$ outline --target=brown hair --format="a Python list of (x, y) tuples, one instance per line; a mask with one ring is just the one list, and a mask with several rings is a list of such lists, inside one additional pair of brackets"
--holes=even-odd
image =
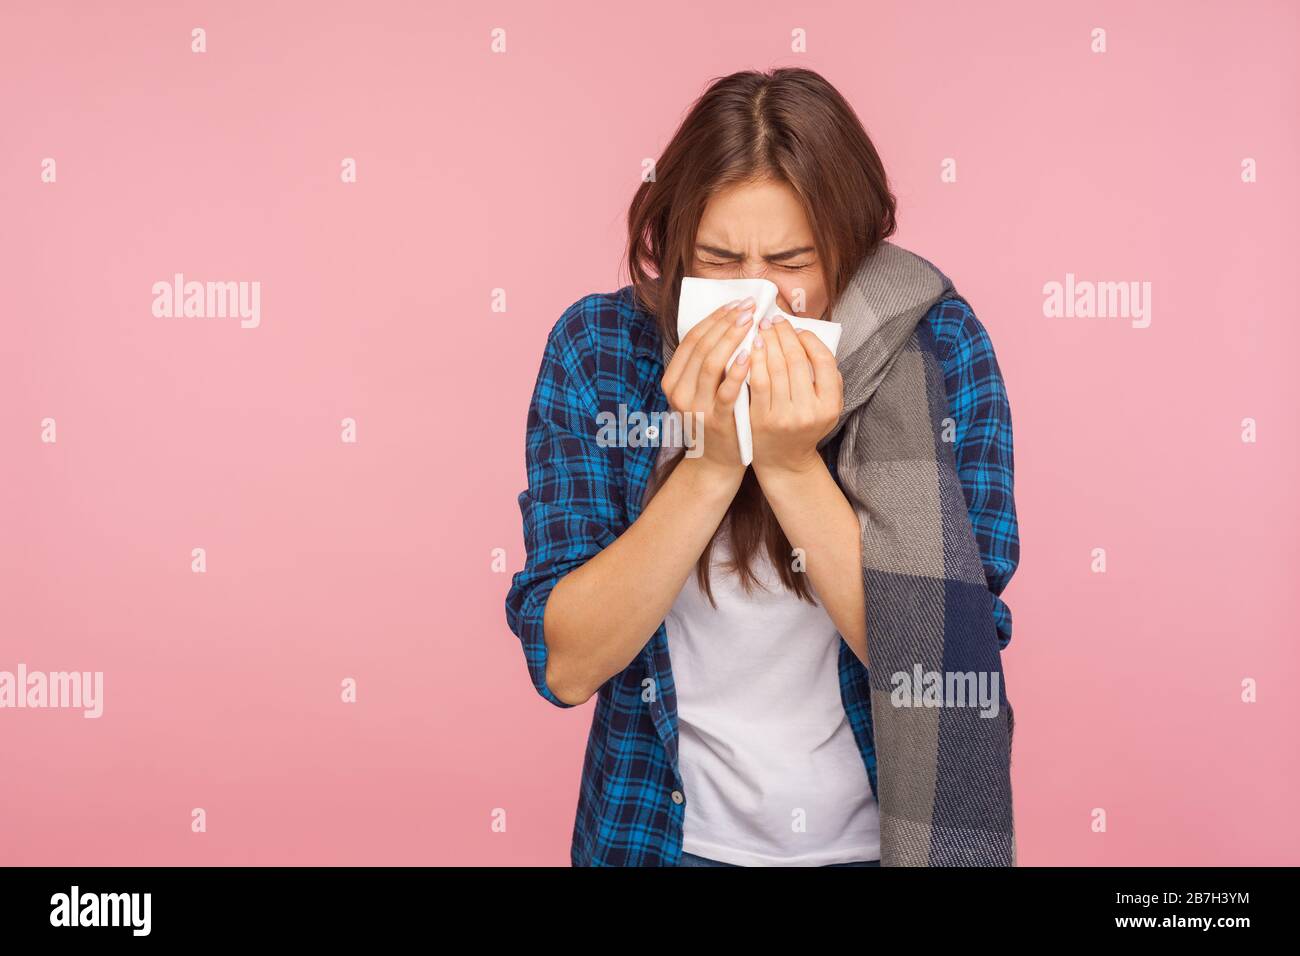
[[(818, 73), (803, 68), (780, 68), (768, 72), (744, 71), (715, 80), (693, 106), (655, 164), (654, 178), (640, 185), (629, 208), (628, 268), (639, 306), (657, 317), (661, 334), (676, 346), (676, 314), (681, 281), (693, 260), (696, 233), (709, 197), (726, 187), (769, 178), (787, 183), (802, 200), (825, 276), (829, 301), (833, 304), (846, 287), (860, 263), (894, 232), (896, 203), (878, 153), (848, 102)], [(730, 533), (734, 569), (748, 593), (758, 582), (750, 562), (760, 547), (764, 547), (784, 586), (814, 604), (805, 576), (790, 567), (791, 547), (750, 469), (718, 530)], [(699, 559), (696, 577), (712, 602), (709, 570), (716, 534)], [(655, 490), (683, 457), (679, 452), (654, 477)]]

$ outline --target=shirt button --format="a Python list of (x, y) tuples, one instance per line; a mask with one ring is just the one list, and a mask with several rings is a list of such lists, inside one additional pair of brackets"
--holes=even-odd
[(680, 790), (674, 790), (671, 794), (671, 798), (673, 802), (680, 805), (684, 802), (684, 796)]

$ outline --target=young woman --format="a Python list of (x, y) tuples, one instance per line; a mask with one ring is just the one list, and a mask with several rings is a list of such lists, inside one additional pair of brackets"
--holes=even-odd
[[(629, 214), (629, 287), (580, 299), (559, 319), (548, 340), (527, 423), (528, 488), (520, 496), (528, 559), (505, 603), (538, 693), (554, 705), (571, 708), (598, 694), (584, 765), (571, 855), (574, 865), (881, 865), (881, 799), (888, 795), (885, 864), (999, 861), (1008, 852), (1010, 790), (995, 778), (981, 807), (949, 795), (973, 790), (969, 778), (947, 787), (946, 778), (984, 772), (961, 763), (939, 729), (928, 785), (916, 811), (914, 750), (934, 743), (911, 729), (891, 734), (888, 779), (871, 712), (890, 686), (869, 681), (870, 647), (891, 653), (882, 634), (923, 632), (931, 623), (919, 590), (939, 581), (939, 634), (954, 648), (953, 631), (993, 634), (999, 651), (1010, 639), (1011, 616), (1000, 596), (1018, 562), (1009, 405), (991, 343), (966, 301), (950, 290), (911, 318), (910, 350), (893, 363), (918, 369), (916, 397), (860, 399), (881, 381), (902, 376), (881, 358), (868, 386), (809, 332), (763, 318), (751, 347), (727, 364), (756, 320), (752, 299), (721, 307), (677, 342), (676, 316), (681, 277), (770, 279), (785, 314), (830, 320), (837, 305), (877, 318), (896, 297), (889, 284), (904, 253), (885, 241), (895, 230), (895, 204), (879, 156), (851, 108), (830, 84), (810, 70), (736, 73), (718, 81), (695, 104), (634, 199)], [(947, 473), (975, 559), (972, 573), (952, 574), (955, 534), (939, 534), (937, 571), (888, 576), (904, 559), (876, 560), (886, 537), (872, 521), (893, 508), (904, 529), (939, 528)], [(913, 471), (912, 459), (887, 452), (902, 426), (866, 418), (857, 448), (844, 452), (847, 386), (863, 414), (892, 400), (897, 422), (926, 421), (926, 394), (943, 406), (920, 482), (885, 485), (869, 477)], [(620, 448), (596, 441), (599, 414), (693, 412), (704, 425), (693, 451), (629, 440)], [(753, 465), (740, 462), (734, 407), (743, 386), (750, 389)], [(851, 309), (867, 280), (876, 283), (878, 307)], [(852, 358), (883, 351), (884, 331), (876, 328)], [(936, 726), (920, 707), (908, 712), (909, 728)], [(919, 531), (893, 534), (901, 550)], [(990, 726), (975, 721), (962, 725), (977, 735)], [(918, 589), (899, 600), (896, 582)]]

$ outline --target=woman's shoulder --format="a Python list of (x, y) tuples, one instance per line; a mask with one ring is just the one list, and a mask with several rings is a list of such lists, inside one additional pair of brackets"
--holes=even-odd
[(564, 310), (550, 332), (548, 344), (562, 354), (590, 358), (600, 356), (603, 362), (646, 355), (660, 357), (660, 336), (654, 316), (640, 307), (636, 300), (633, 287), (629, 285), (615, 291), (590, 293), (581, 297)]
[(934, 304), (925, 317), (935, 353), (946, 370), (950, 372), (967, 365), (993, 359), (994, 354), (992, 342), (987, 330), (967, 300), (955, 291)]

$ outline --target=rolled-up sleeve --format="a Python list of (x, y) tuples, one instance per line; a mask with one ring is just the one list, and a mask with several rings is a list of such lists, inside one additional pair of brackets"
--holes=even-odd
[(538, 694), (558, 707), (574, 706), (557, 698), (546, 683), (547, 650), (543, 624), (547, 600), (558, 581), (616, 540), (622, 510), (615, 471), (607, 450), (597, 443), (596, 355), (583, 320), (586, 299), (569, 308), (548, 337), (527, 417), (526, 442), (527, 489), (518, 496), (526, 552), (525, 567), (514, 575), (504, 606), (510, 630), (520, 639), (530, 677)]
[(987, 331), (966, 303), (959, 301), (945, 303), (945, 308), (959, 309), (944, 368), (956, 427), (955, 458), (989, 588), (994, 598), (994, 615), (1001, 648), (1009, 644), (1012, 632), (1012, 613), (1002, 595), (1019, 563), (1018, 522), (1014, 498), (1014, 463), (1011, 410), (1005, 384)]

